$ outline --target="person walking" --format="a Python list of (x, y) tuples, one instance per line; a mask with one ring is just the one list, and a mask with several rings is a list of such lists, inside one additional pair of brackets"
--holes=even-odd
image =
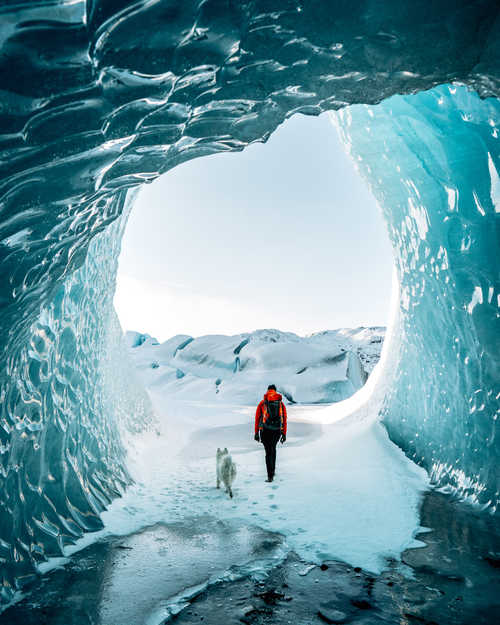
[(272, 482), (275, 474), (276, 456), (276, 447), (279, 440), (282, 444), (286, 441), (287, 427), (287, 414), (286, 407), (282, 400), (282, 395), (277, 393), (275, 384), (271, 384), (257, 407), (255, 417), (255, 433), (254, 437), (257, 442), (261, 442), (264, 446), (267, 472), (268, 475), (267, 482)]

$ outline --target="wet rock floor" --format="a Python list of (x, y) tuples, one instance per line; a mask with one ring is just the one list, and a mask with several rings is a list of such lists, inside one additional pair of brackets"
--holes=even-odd
[[(329, 561), (314, 567), (291, 553), (263, 576), (230, 566), (231, 576), (207, 587), (191, 583), (206, 578), (225, 566), (224, 552), (236, 554), (242, 563), (249, 558), (263, 562), (278, 555), (283, 538), (256, 528), (228, 526), (218, 520), (200, 519), (205, 533), (193, 530), (193, 526), (154, 526), (127, 537), (112, 538), (92, 545), (74, 555), (66, 566), (41, 576), (23, 600), (0, 614), (0, 625), (159, 625), (168, 622), (178, 625), (282, 625), (320, 625), (324, 623), (345, 623), (355, 625), (493, 625), (500, 622), (500, 531), (497, 519), (476, 512), (438, 492), (430, 492), (424, 498), (421, 524), (432, 530), (417, 536), (427, 546), (403, 552), (402, 563), (388, 562), (387, 570), (376, 576), (340, 562)], [(181, 597), (176, 610), (167, 609), (167, 601), (176, 593)], [(175, 556), (187, 550), (187, 557), (180, 563)], [(220, 560), (214, 562), (212, 553), (221, 553)], [(189, 585), (190, 592), (182, 594)]]

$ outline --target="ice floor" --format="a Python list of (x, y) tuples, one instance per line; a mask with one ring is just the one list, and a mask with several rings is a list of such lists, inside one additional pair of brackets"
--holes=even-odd
[[(328, 406), (291, 406), (289, 410), (289, 430), (286, 445), (279, 445), (276, 478), (273, 484), (265, 483), (264, 447), (253, 439), (253, 408), (180, 401), (152, 392), (151, 396), (158, 416), (158, 432), (149, 432), (136, 439), (130, 453), (130, 464), (136, 482), (121, 499), (114, 502), (103, 516), (105, 528), (99, 535), (125, 535), (154, 523), (171, 523), (202, 516), (228, 521), (235, 520), (284, 534), (286, 548), (294, 551), (304, 560), (318, 562), (328, 559), (337, 559), (376, 573), (383, 569), (387, 558), (397, 558), (404, 548), (421, 544), (413, 538), (419, 527), (419, 503), (428, 483), (426, 472), (415, 465), (389, 440), (383, 427), (371, 418), (360, 418), (359, 412), (346, 417), (344, 404)], [(215, 454), (217, 447), (228, 447), (237, 465), (238, 472), (234, 487), (234, 499), (215, 487)], [(76, 547), (81, 547), (96, 539), (95, 535), (85, 537)]]

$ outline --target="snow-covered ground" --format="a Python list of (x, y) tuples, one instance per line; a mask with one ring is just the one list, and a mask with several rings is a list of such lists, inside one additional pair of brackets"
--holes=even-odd
[[(170, 523), (192, 519), (195, 524), (204, 518), (243, 523), (281, 533), (285, 538), (285, 549), (295, 550), (305, 561), (318, 563), (326, 559), (339, 559), (373, 572), (380, 572), (387, 565), (387, 558), (396, 559), (405, 548), (420, 545), (414, 538), (419, 526), (419, 503), (429, 481), (426, 472), (406, 458), (400, 449), (391, 442), (377, 417), (384, 393), (385, 381), (381, 379), (382, 363), (374, 371), (363, 388), (349, 399), (330, 405), (290, 405), (288, 439), (279, 449), (275, 483), (265, 483), (264, 447), (253, 439), (254, 405), (221, 402), (216, 398), (176, 397), (171, 386), (159, 384), (154, 379), (148, 388), (158, 419), (157, 429), (131, 438), (129, 453), (130, 467), (136, 483), (103, 514), (105, 529), (100, 533), (124, 535), (157, 522)], [(233, 500), (215, 487), (215, 454), (217, 447), (228, 447), (238, 467)], [(72, 551), (95, 539), (95, 535), (82, 539)]]
[[(136, 526), (139, 516), (141, 524), (178, 520), (187, 516), (206, 514), (224, 519), (241, 519), (285, 535), (288, 545), (306, 560), (317, 562), (330, 558), (339, 559), (377, 573), (385, 566), (385, 557), (398, 558), (401, 551), (414, 543), (414, 534), (419, 525), (418, 507), (421, 492), (427, 485), (426, 473), (408, 460), (388, 438), (380, 423), (359, 419), (337, 420), (336, 407), (294, 406), (289, 408), (289, 435), (284, 446), (279, 445), (276, 480), (271, 485), (265, 482), (264, 448), (253, 440), (253, 409), (248, 407), (169, 400), (152, 391), (152, 399), (160, 419), (159, 434), (150, 434), (143, 439), (134, 462), (137, 483), (115, 507), (112, 519), (116, 529)], [(215, 487), (215, 449), (228, 446), (238, 467), (233, 500)]]
[(195, 338), (185, 335), (177, 335), (161, 344), (147, 334), (128, 332), (125, 337), (130, 355), (146, 387), (180, 398), (222, 402), (234, 404), (252, 404), (260, 399), (263, 387), (274, 382), (289, 402), (296, 403), (329, 403), (345, 399), (361, 388), (379, 359), (385, 334), (385, 328), (376, 327), (327, 331), (302, 338), (293, 333), (274, 330), (263, 330), (231, 336), (212, 335)]

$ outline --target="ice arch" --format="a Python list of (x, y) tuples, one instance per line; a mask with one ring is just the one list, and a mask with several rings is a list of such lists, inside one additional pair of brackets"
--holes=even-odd
[(153, 178), (184, 160), (223, 150), (239, 150), (252, 141), (265, 140), (278, 124), (294, 113), (316, 114), (355, 103), (375, 104), (397, 93), (412, 93), (454, 81), (475, 89), (485, 101), (467, 92), (434, 91), (408, 100), (397, 98), (377, 107), (355, 110), (342, 121), (353, 151), (387, 211), (404, 286), (399, 378), (387, 403), (385, 419), (392, 435), (407, 451), (434, 471), (436, 478), (494, 509), (498, 498), (496, 423), (498, 362), (495, 303), (498, 297), (498, 248), (492, 232), (498, 204), (498, 93), (499, 14), (496, 1), (380, 1), (343, 2), (268, 0), (155, 0), (24, 1), (4, 3), (1, 14), (0, 205), (1, 316), (0, 337), (0, 551), (4, 599), (31, 574), (35, 562), (53, 554), (83, 531), (97, 527), (99, 510), (127, 483), (120, 433), (149, 420), (148, 406), (143, 397), (120, 388), (115, 323), (110, 299), (122, 221), (127, 209), (127, 190)]

